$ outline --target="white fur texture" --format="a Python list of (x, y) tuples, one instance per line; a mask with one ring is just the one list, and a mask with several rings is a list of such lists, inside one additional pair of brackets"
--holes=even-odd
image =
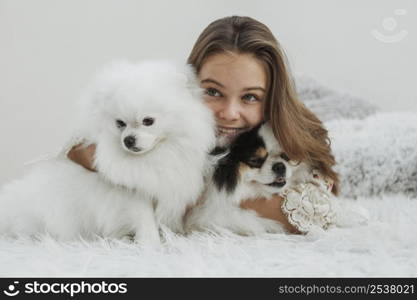
[(399, 195), (381, 197), (359, 198), (355, 201), (344, 198), (340, 199), (347, 207), (358, 203), (370, 211), (370, 220), (368, 225), (339, 228), (332, 228), (324, 232), (313, 232), (307, 235), (265, 234), (258, 236), (242, 236), (230, 234), (216, 235), (208, 233), (195, 233), (186, 237), (167, 233), (162, 248), (157, 250), (138, 247), (134, 244), (115, 241), (73, 242), (64, 243), (45, 237), (36, 242), (26, 239), (0, 239), (0, 276), (5, 277), (159, 277), (417, 277), (417, 242), (415, 235), (417, 228), (417, 199), (412, 199)]
[[(215, 143), (214, 119), (211, 112), (204, 104), (194, 75), (188, 67), (158, 61), (132, 64), (125, 62), (112, 64), (101, 71), (94, 82), (83, 96), (77, 134), (97, 145), (94, 162), (97, 173), (89, 172), (64, 157), (60, 157), (40, 163), (24, 178), (5, 186), (0, 193), (0, 234), (36, 234), (46, 232), (60, 239), (89, 238), (96, 235), (104, 237), (120, 238), (133, 233), (137, 241), (153, 244), (159, 243), (158, 227), (162, 224), (177, 232), (182, 232), (182, 218), (187, 206), (194, 203), (200, 194), (204, 185), (203, 176), (207, 161), (207, 155)], [(133, 136), (138, 150), (134, 151), (126, 146), (124, 139), (128, 136)], [(151, 126), (143, 124), (145, 118), (153, 118), (154, 122)], [(127, 126), (118, 129), (116, 120), (123, 120)]]

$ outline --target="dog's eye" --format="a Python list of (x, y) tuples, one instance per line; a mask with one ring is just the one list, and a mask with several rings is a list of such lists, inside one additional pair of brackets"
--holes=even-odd
[(279, 156), (286, 161), (289, 161), (291, 159), (284, 153), (283, 153)]
[(117, 119), (119, 120), (116, 120), (116, 124), (117, 128), (120, 128), (121, 129), (126, 127), (126, 123), (121, 120)]
[(144, 118), (142, 122), (143, 124), (143, 125), (147, 126), (151, 126), (154, 122), (154, 118), (149, 117), (145, 117), (147, 118)]
[(254, 157), (250, 158), (247, 162), (247, 163), (250, 167), (259, 168), (261, 167), (264, 162), (264, 159), (259, 157)]

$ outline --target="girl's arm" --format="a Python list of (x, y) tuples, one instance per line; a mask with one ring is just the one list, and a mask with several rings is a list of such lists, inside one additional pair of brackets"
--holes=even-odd
[(245, 209), (251, 209), (256, 211), (259, 216), (270, 219), (274, 220), (284, 225), (286, 230), (291, 233), (301, 233), (298, 229), (289, 222), (287, 216), (283, 212), (281, 208), (284, 200), (284, 198), (279, 196), (274, 196), (272, 199), (260, 198), (253, 200), (247, 200), (241, 203), (241, 207)]
[(91, 171), (95, 172), (97, 171), (93, 168), (94, 152), (95, 154), (96, 145), (92, 144), (86, 147), (82, 144), (78, 144), (71, 148), (69, 152), (67, 153), (67, 157), (76, 163)]

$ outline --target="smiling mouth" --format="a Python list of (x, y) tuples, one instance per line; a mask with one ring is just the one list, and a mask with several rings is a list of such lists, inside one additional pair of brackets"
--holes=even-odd
[(265, 185), (269, 186), (279, 188), (283, 187), (286, 183), (286, 181), (284, 177), (278, 177), (271, 183)]
[(240, 128), (226, 127), (218, 126), (217, 129), (217, 135), (230, 136), (235, 136), (247, 130), (249, 128)]

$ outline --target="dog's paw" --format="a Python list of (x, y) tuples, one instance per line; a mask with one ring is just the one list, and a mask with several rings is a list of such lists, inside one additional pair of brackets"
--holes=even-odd
[(284, 233), (285, 231), (282, 224), (270, 219), (262, 218), (260, 216), (260, 222), (266, 233)]

